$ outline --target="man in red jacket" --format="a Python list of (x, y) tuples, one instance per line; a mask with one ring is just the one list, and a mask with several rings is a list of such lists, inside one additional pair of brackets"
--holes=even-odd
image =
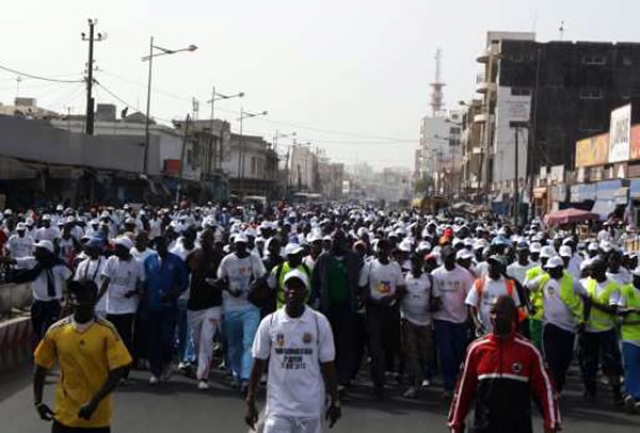
[(543, 413), (545, 433), (560, 431), (560, 417), (556, 394), (552, 381), (545, 368), (541, 354), (531, 342), (516, 334), (518, 319), (517, 306), (510, 296), (500, 296), (491, 308), (490, 317), (493, 327), (493, 333), (478, 339), (470, 345), (459, 376), (455, 394), (450, 409), (448, 421), (452, 433), (464, 432), (464, 422), (471, 404), (475, 397), (475, 417), (471, 431), (478, 433), (533, 433), (530, 399), (534, 400)]

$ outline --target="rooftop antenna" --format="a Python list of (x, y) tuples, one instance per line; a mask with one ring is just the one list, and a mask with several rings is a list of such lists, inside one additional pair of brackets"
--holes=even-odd
[(562, 41), (564, 40), (565, 26), (565, 22), (563, 21), (561, 21), (561, 24), (559, 30), (559, 35), (560, 41)]
[(16, 79), (16, 97), (17, 99), (20, 95), (20, 85), (23, 79), (19, 74)]
[(445, 84), (441, 82), (441, 73), (442, 51), (440, 48), (437, 48), (435, 56), (436, 63), (435, 74), (435, 81), (429, 85), (432, 87), (431, 100), (430, 106), (431, 106), (433, 112), (433, 116), (442, 111), (443, 105), (443, 88)]

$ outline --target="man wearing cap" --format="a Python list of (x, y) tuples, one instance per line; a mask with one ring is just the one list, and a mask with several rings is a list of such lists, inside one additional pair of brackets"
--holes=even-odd
[(311, 278), (311, 271), (306, 264), (303, 263), (303, 256), (304, 248), (298, 244), (289, 243), (285, 248), (286, 261), (272, 269), (272, 270), (267, 280), (269, 287), (274, 291), (276, 299), (276, 308), (278, 309), (284, 306), (285, 302), (284, 289), (284, 277), (291, 271), (297, 269), (306, 274), (308, 278)]
[(312, 275), (312, 287), (318, 294), (320, 301), (320, 310), (328, 318), (334, 332), (336, 351), (336, 365), (339, 384), (344, 387), (351, 383), (353, 373), (356, 369), (355, 363), (356, 353), (354, 349), (355, 341), (354, 331), (357, 323), (357, 312), (362, 305), (363, 301), (359, 287), (359, 279), (362, 260), (358, 254), (351, 251), (348, 246), (346, 235), (342, 230), (336, 230), (329, 251), (319, 256)]
[(246, 394), (251, 366), (251, 347), (260, 322), (260, 309), (251, 303), (247, 298), (252, 282), (264, 277), (266, 273), (262, 262), (248, 251), (248, 238), (243, 234), (239, 234), (234, 239), (235, 251), (224, 257), (217, 271), (218, 278), (227, 281), (223, 295), (223, 310), (224, 314), (223, 327), (227, 338), (229, 367), (235, 378), (238, 382), (241, 393)]
[[(529, 330), (530, 338), (538, 348), (542, 349), (542, 322), (544, 302), (541, 290), (531, 293), (530, 300), (533, 309), (529, 317)], [(526, 286), (528, 282), (536, 278), (545, 273), (544, 267), (549, 259), (557, 254), (555, 250), (552, 246), (545, 245), (540, 252), (540, 265), (533, 268), (527, 271), (524, 285)]]
[(526, 273), (536, 265), (529, 261), (529, 246), (526, 241), (522, 241), (517, 243), (516, 250), (517, 260), (513, 263), (507, 266), (507, 275), (513, 278), (521, 284), (524, 284), (526, 277)]
[(555, 256), (548, 260), (545, 266), (545, 273), (528, 282), (527, 289), (536, 292), (540, 291), (543, 296), (543, 329), (542, 333), (543, 351), (557, 390), (560, 394), (564, 387), (566, 374), (572, 359), (576, 333), (584, 331), (584, 310), (581, 296), (586, 293), (576, 277), (565, 271), (565, 263), (562, 257)]
[(37, 343), (41, 340), (50, 325), (60, 318), (61, 310), (60, 302), (63, 296), (63, 286), (73, 275), (69, 268), (55, 256), (53, 243), (47, 240), (43, 240), (34, 244), (34, 256), (12, 259), (2, 259), (6, 263), (15, 266), (20, 271), (15, 277), (15, 282), (22, 283), (32, 282), (31, 286), (33, 298), (31, 309), (31, 320)]
[(378, 244), (378, 255), (362, 267), (359, 284), (365, 294), (367, 309), (367, 327), (369, 335), (369, 350), (371, 358), (371, 373), (377, 399), (383, 397), (385, 381), (385, 372), (399, 367), (398, 362), (400, 358), (400, 318), (398, 301), (406, 291), (403, 274), (399, 264), (389, 258), (392, 245), (388, 239), (381, 239)]
[(51, 215), (44, 215), (42, 218), (42, 226), (36, 230), (34, 240), (36, 241), (47, 240), (53, 242), (60, 236), (60, 232), (58, 228), (52, 225)]
[(621, 329), (622, 343), (622, 351), (624, 363), (626, 396), (625, 397), (625, 404), (627, 408), (636, 412), (640, 411), (640, 268), (636, 268), (631, 273), (633, 277), (632, 284), (626, 285), (621, 288), (621, 295), (618, 304), (618, 313), (622, 319)]
[(5, 245), (6, 250), (7, 250), (12, 258), (21, 258), (31, 256), (33, 249), (34, 240), (26, 233), (26, 225), (22, 222), (17, 224), (16, 229), (16, 233), (11, 235)]
[(246, 401), (246, 422), (253, 430), (258, 419), (258, 412), (255, 404), (256, 396), (265, 366), (269, 359), (269, 375), (267, 385), (267, 400), (265, 412), (264, 433), (321, 433), (326, 392), (330, 395), (330, 402), (325, 414), (331, 428), (341, 416), (341, 407), (338, 395), (335, 365), (335, 349), (331, 327), (326, 317), (304, 304), (309, 290), (309, 280), (306, 274), (297, 269), (285, 275), (285, 307), (266, 317), (262, 320), (253, 345), (253, 362)]
[(504, 276), (505, 267), (506, 263), (502, 256), (493, 255), (488, 259), (489, 269), (487, 274), (476, 279), (469, 291), (465, 303), (469, 307), (471, 316), (476, 327), (477, 334), (481, 335), (492, 332), (492, 324), (490, 318), (490, 313), (491, 307), (495, 300), (500, 296), (507, 295), (513, 298), (517, 306), (521, 307), (521, 302), (516, 285), (514, 280)]
[[(89, 239), (84, 245), (84, 251), (87, 256), (77, 267), (74, 278), (75, 281), (90, 280), (94, 282), (98, 288), (102, 285), (104, 267), (108, 259), (102, 255), (102, 250), (104, 243), (102, 239), (94, 237)], [(106, 318), (106, 297), (104, 296), (97, 301), (95, 308), (95, 312), (97, 317), (104, 319)]]
[(133, 257), (130, 253), (134, 243), (126, 236), (114, 238), (114, 255), (109, 257), (102, 272), (103, 279), (99, 294), (99, 298), (106, 296), (107, 302), (107, 318), (116, 328), (129, 352), (133, 355), (133, 325), (138, 306), (139, 297), (142, 293), (142, 285), (145, 279), (144, 269), (142, 263)]
[(591, 268), (591, 276), (584, 285), (587, 294), (583, 298), (588, 316), (586, 331), (579, 340), (583, 375), (585, 386), (585, 397), (595, 400), (597, 391), (597, 376), (600, 360), (602, 360), (604, 372), (608, 376), (613, 392), (614, 401), (617, 406), (623, 404), (620, 381), (622, 370), (621, 360), (616, 329), (617, 321), (617, 308), (620, 298), (620, 285), (606, 275), (607, 264), (601, 258), (597, 258), (592, 261)]
[(607, 277), (622, 286), (626, 285), (631, 283), (631, 276), (628, 270), (622, 266), (622, 262), (623, 258), (622, 252), (618, 249), (614, 249), (607, 255), (607, 264), (608, 266)]
[(456, 264), (455, 259), (455, 253), (451, 247), (444, 247), (441, 253), (443, 264), (432, 272), (436, 290), (432, 293), (441, 295), (433, 303), (439, 307), (433, 314), (433, 321), (437, 347), (444, 384), (443, 398), (449, 398), (454, 388), (457, 373), (464, 356), (468, 341), (467, 332), (468, 310), (465, 304), (465, 299), (474, 280), (472, 275), (466, 270)]
[(55, 246), (56, 246), (61, 260), (62, 260), (70, 266), (73, 264), (76, 255), (81, 249), (79, 240), (74, 237), (71, 232), (75, 224), (75, 217), (69, 216), (62, 228), (62, 231), (59, 238), (54, 241)]

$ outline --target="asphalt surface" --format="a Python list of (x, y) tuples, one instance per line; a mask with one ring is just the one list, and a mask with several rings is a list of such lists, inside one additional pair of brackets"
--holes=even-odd
[[(244, 405), (228, 378), (219, 373), (213, 378), (209, 391), (199, 391), (193, 380), (176, 374), (168, 383), (152, 388), (147, 382), (148, 372), (132, 372), (132, 386), (118, 388), (116, 396), (116, 410), (112, 430), (116, 433), (178, 433), (247, 432), (248, 428), (243, 423)], [(352, 390), (343, 405), (343, 417), (332, 431), (340, 432), (404, 432), (446, 432), (446, 415), (448, 407), (441, 399), (441, 389), (437, 384), (423, 392), (418, 400), (407, 400), (400, 397), (401, 387), (390, 388), (388, 399), (381, 402), (373, 400), (370, 387), (365, 383)], [(561, 402), (565, 433), (624, 433), (640, 431), (640, 415), (630, 415), (613, 408), (608, 394), (603, 390), (599, 403), (587, 403), (582, 399), (577, 377), (572, 376), (568, 390)], [(22, 367), (0, 375), (0, 433), (37, 433), (50, 431), (50, 427), (38, 418), (32, 404), (31, 367)], [(57, 375), (50, 375), (47, 382), (46, 400), (50, 403)], [(535, 418), (536, 432), (541, 432), (541, 419)], [(262, 400), (259, 407), (264, 405)]]

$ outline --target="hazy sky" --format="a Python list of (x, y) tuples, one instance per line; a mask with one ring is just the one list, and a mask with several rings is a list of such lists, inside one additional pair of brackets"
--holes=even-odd
[[(106, 41), (96, 44), (97, 80), (124, 101), (145, 111), (147, 68), (140, 58), (148, 52), (149, 36), (154, 35), (159, 46), (177, 48), (196, 43), (198, 51), (159, 58), (154, 63), (154, 92), (152, 98), (152, 115), (162, 119), (183, 118), (191, 109), (191, 97), (201, 100), (200, 118), (208, 118), (211, 87), (215, 84), (221, 93), (247, 92), (244, 99), (216, 103), (216, 116), (231, 121), (234, 130), (241, 105), (250, 111), (269, 111), (267, 118), (245, 120), (245, 132), (272, 137), (276, 130), (286, 133), (296, 130), (299, 140), (324, 148), (332, 159), (348, 163), (365, 160), (378, 168), (394, 165), (413, 166), (413, 155), (419, 139), (419, 119), (429, 112), (429, 85), (434, 75), (434, 53), (439, 46), (443, 51), (443, 74), (446, 106), (454, 109), (460, 99), (472, 99), (476, 73), (481, 69), (474, 56), (484, 47), (486, 30), (537, 31), (539, 41), (558, 39), (561, 20), (566, 22), (565, 40), (640, 41), (636, 23), (640, 8), (638, 0), (254, 0), (57, 0), (3, 0), (0, 18), (0, 65), (48, 77), (81, 78), (88, 50), (79, 33), (87, 31), (87, 18), (99, 18), (98, 31), (109, 33)], [(40, 105), (59, 111), (84, 112), (84, 91), (81, 84), (64, 84), (25, 80), (20, 83), (20, 96), (37, 97)], [(0, 70), (0, 102), (10, 103), (16, 95), (16, 75)], [(114, 102), (122, 109), (122, 105), (103, 89), (96, 87), (98, 102)]]

